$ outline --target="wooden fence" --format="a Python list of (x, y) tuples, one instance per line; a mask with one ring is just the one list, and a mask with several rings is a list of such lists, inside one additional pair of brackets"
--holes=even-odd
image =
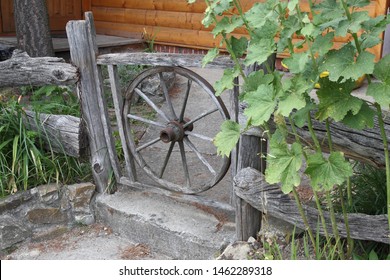
[[(72, 21), (67, 24), (67, 31), (70, 47), (72, 66), (57, 58), (30, 58), (25, 53), (15, 52), (11, 59), (0, 63), (0, 87), (9, 86), (40, 85), (50, 84), (63, 85), (76, 84), (81, 104), (83, 119), (87, 131), (93, 176), (99, 192), (105, 191), (113, 173), (118, 182), (122, 182), (127, 179), (122, 174), (115, 148), (112, 131), (107, 111), (107, 105), (104, 97), (100, 66), (107, 65), (115, 88), (116, 66), (125, 64), (130, 65), (136, 65), (200, 67), (203, 56), (199, 55), (146, 53), (129, 53), (98, 55), (92, 13), (86, 13), (86, 20), (80, 21)], [(259, 173), (254, 173), (252, 169), (247, 171), (246, 167), (252, 167), (264, 172), (265, 164), (257, 154), (259, 152), (266, 154), (267, 145), (265, 140), (260, 141), (262, 134), (260, 130), (254, 129), (241, 136), (240, 142), (233, 154), (233, 172), (236, 176), (234, 189), (237, 196), (234, 201), (236, 209), (236, 223), (237, 239), (244, 240), (258, 232), (262, 212), (296, 224), (302, 227), (302, 222), (296, 214), (296, 210), (289, 198), (281, 194), (277, 185), (267, 186)], [(333, 124), (335, 133), (332, 137), (336, 147), (344, 152), (347, 156), (379, 166), (383, 166), (384, 159), (381, 146), (382, 142), (377, 127), (360, 131), (356, 131), (339, 124)], [(387, 222), (384, 216), (363, 216), (349, 215), (354, 238), (372, 240), (389, 243), (389, 235), (387, 229)], [(233, 66), (232, 61), (227, 57), (220, 57), (206, 67), (223, 69)], [(234, 92), (232, 118), (239, 121), (242, 117), (238, 100), (239, 88), (235, 87)], [(314, 129), (321, 138), (325, 138), (323, 123), (314, 123)], [(309, 139), (308, 129), (304, 127), (297, 132), (305, 139)], [(117, 91), (114, 101), (120, 106), (123, 101)], [(317, 215), (314, 210), (307, 208), (308, 213), (312, 215), (317, 224)], [(386, 131), (390, 134), (390, 123), (386, 122)], [(85, 142), (77, 140), (75, 145), (83, 146)], [(53, 133), (61, 138), (61, 129)], [(131, 181), (132, 169), (126, 171)], [(131, 160), (131, 154), (125, 154), (127, 160)], [(76, 127), (83, 127), (80, 119)], [(340, 221), (340, 230), (343, 235), (343, 226)]]

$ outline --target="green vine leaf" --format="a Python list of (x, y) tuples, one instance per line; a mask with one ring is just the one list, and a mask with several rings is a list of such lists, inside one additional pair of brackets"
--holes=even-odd
[(304, 52), (300, 53), (293, 53), (290, 57), (283, 60), (283, 62), (287, 65), (290, 72), (294, 74), (298, 74), (304, 72), (309, 62), (310, 58), (308, 53)]
[(251, 42), (251, 43), (248, 48), (248, 53), (244, 63), (247, 66), (257, 63), (260, 64), (266, 61), (267, 61), (268, 57), (274, 53), (276, 49), (276, 45), (273, 38), (269, 39), (265, 38), (266, 39), (261, 39), (255, 42)]
[(307, 163), (307, 168), (305, 172), (311, 179), (312, 186), (314, 190), (318, 191), (322, 188), (325, 190), (331, 190), (335, 185), (339, 185), (345, 182), (349, 177), (353, 175), (353, 172), (351, 164), (345, 160), (343, 153), (339, 152), (332, 152), (328, 158), (324, 158), (323, 153), (316, 153), (308, 156)]
[(366, 104), (368, 103), (363, 103), (361, 108), (359, 112), (358, 113), (354, 115), (351, 111), (348, 112), (346, 116), (342, 121), (343, 123), (351, 128), (359, 130), (362, 130), (367, 127), (369, 128), (373, 128), (374, 126), (374, 118), (376, 114), (377, 113)]
[(352, 7), (364, 7), (370, 4), (370, 0), (348, 0), (347, 2), (346, 0), (347, 6)]
[(324, 36), (321, 34), (316, 37), (313, 43), (312, 47), (313, 53), (317, 53), (321, 56), (325, 55), (333, 46), (334, 32), (329, 32)]
[(356, 33), (362, 28), (362, 24), (367, 21), (371, 19), (371, 17), (369, 16), (367, 11), (362, 11), (360, 12), (355, 12), (351, 14), (351, 20), (347, 19), (340, 21), (338, 28), (336, 30), (336, 36), (340, 36), (343, 37), (347, 35), (347, 33)]
[(234, 85), (234, 79), (239, 76), (240, 72), (238, 68), (236, 67), (232, 69), (225, 69), (223, 74), (222, 78), (215, 83), (214, 88), (216, 92), (214, 93), (218, 96), (222, 94), (222, 92), (228, 89), (233, 89)]
[(232, 33), (235, 29), (243, 25), (243, 21), (241, 17), (236, 16), (230, 17), (225, 16), (218, 22), (217, 23), (215, 27), (212, 31), (212, 33), (214, 36), (215, 37), (219, 35), (220, 34)]
[(213, 48), (209, 50), (207, 54), (203, 57), (202, 62), (202, 67), (204, 67), (209, 63), (215, 59), (219, 54), (219, 49), (217, 48)]
[(350, 80), (343, 83), (332, 82), (327, 78), (321, 78), (320, 81), (320, 86), (321, 88), (317, 91), (317, 95), (320, 101), (318, 110), (317, 117), (322, 121), (328, 118), (332, 118), (336, 121), (342, 121), (350, 111), (354, 116), (360, 111), (363, 101), (360, 99), (351, 95), (351, 93), (355, 86), (355, 82)]
[(387, 55), (381, 59), (375, 66), (374, 72), (374, 76), (378, 79), (378, 82), (372, 82), (368, 87), (367, 91), (367, 95), (372, 96), (375, 100), (378, 103), (384, 108), (388, 108), (390, 104), (390, 70), (389, 72), (390, 66), (390, 55)]
[(265, 26), (268, 20), (275, 21), (276, 21), (279, 15), (276, 12), (274, 8), (279, 1), (274, 0), (272, 1), (267, 1), (263, 3), (255, 3), (250, 10), (245, 13), (245, 17), (251, 27), (255, 29), (259, 29)]
[(306, 93), (309, 89), (311, 85), (307, 83), (306, 79), (304, 79), (301, 75), (297, 75), (292, 78), (283, 80), (283, 86), (284, 88), (282, 96), (279, 96), (279, 100), (277, 113), (278, 113), (287, 118), (294, 109), (298, 110), (306, 106)]
[(232, 36), (230, 40), (230, 42), (232, 46), (232, 50), (237, 58), (238, 58), (242, 57), (245, 53), (247, 49), (248, 44), (248, 40), (244, 37), (242, 37), (239, 39), (235, 38), (237, 37)]
[(370, 74), (373, 72), (375, 63), (374, 64), (375, 55), (371, 53), (364, 51), (355, 59), (356, 51), (354, 47), (350, 43), (337, 50), (331, 50), (327, 55), (324, 62), (320, 67), (320, 71), (329, 71), (329, 80), (334, 81), (344, 82), (349, 79), (357, 80), (365, 74)]
[(247, 92), (256, 91), (260, 85), (268, 85), (272, 83), (275, 77), (271, 74), (264, 74), (264, 70), (260, 70), (258, 71), (252, 72), (248, 75), (246, 80), (243, 86), (243, 95)]
[(245, 109), (244, 113), (248, 118), (251, 124), (255, 126), (261, 125), (268, 121), (275, 110), (277, 104), (277, 100), (275, 97), (273, 87), (272, 85), (260, 85), (255, 91), (246, 93), (244, 99), (244, 100), (249, 106)]
[(302, 161), (303, 153), (301, 145), (298, 143), (293, 143), (290, 149), (285, 141), (279, 141), (277, 136), (275, 134), (271, 139), (269, 146), (269, 153), (267, 157), (267, 166), (265, 174), (267, 182), (271, 184), (278, 183), (280, 182), (282, 187), (282, 191), (287, 194), (293, 190), (293, 187), (299, 186), (301, 180), (300, 176), (299, 171), (302, 165)]
[(240, 128), (239, 124), (233, 121), (230, 120), (224, 121), (221, 126), (221, 131), (216, 135), (213, 143), (217, 148), (217, 154), (225, 156), (229, 156), (231, 151), (234, 149), (239, 139), (240, 135)]

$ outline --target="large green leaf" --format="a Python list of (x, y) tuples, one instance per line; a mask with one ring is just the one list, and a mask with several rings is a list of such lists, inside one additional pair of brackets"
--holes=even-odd
[(322, 153), (316, 153), (308, 156), (307, 163), (307, 167), (305, 173), (309, 176), (311, 180), (311, 184), (314, 190), (318, 191), (322, 188), (326, 190), (331, 190), (335, 185), (339, 185), (345, 182), (353, 173), (352, 167), (350, 163), (345, 160), (343, 153), (339, 152), (332, 152), (328, 158), (325, 158)]
[(203, 57), (202, 62), (202, 67), (204, 67), (209, 63), (215, 59), (219, 54), (219, 49), (217, 48), (213, 48), (209, 50), (207, 54)]
[(298, 74), (304, 72), (309, 62), (310, 58), (308, 53), (304, 52), (300, 53), (293, 53), (290, 57), (283, 60), (283, 62), (287, 65), (290, 72), (294, 74)]
[(312, 46), (312, 49), (314, 53), (317, 53), (321, 56), (325, 55), (333, 46), (334, 32), (330, 32), (324, 35), (324, 36), (321, 34), (316, 37)]
[(256, 63), (261, 64), (266, 61), (267, 61), (268, 57), (272, 55), (275, 51), (276, 50), (276, 46), (275, 42), (273, 38), (264, 38), (250, 43), (247, 56), (244, 62), (245, 65), (251, 65)]
[(247, 49), (248, 45), (248, 41), (245, 36), (238, 39), (236, 37), (232, 36), (230, 39), (231, 47), (232, 45), (232, 50), (237, 58), (241, 58), (245, 53)]
[(252, 72), (248, 75), (246, 80), (243, 86), (243, 93), (257, 90), (259, 86), (263, 84), (267, 85), (271, 84), (274, 78), (275, 77), (271, 74), (267, 74), (265, 75), (263, 70), (259, 70), (259, 71)]
[(320, 67), (320, 71), (329, 71), (329, 79), (332, 81), (337, 81), (344, 82), (349, 79), (357, 80), (365, 74), (371, 74), (374, 69), (374, 63), (375, 55), (371, 53), (364, 51), (355, 59), (356, 51), (354, 47), (350, 44), (347, 44), (339, 50), (334, 50), (330, 51), (326, 57), (324, 63)]
[(344, 124), (354, 129), (361, 130), (367, 127), (369, 128), (373, 128), (374, 126), (374, 118), (376, 114), (376, 112), (372, 109), (364, 102), (360, 110), (357, 114), (354, 115), (350, 110), (342, 121)]
[(320, 84), (321, 88), (317, 91), (317, 95), (320, 101), (319, 105), (319, 109), (317, 115), (320, 120), (324, 120), (328, 118), (332, 118), (336, 121), (342, 121), (349, 111), (354, 115), (355, 115), (359, 112), (363, 102), (362, 100), (358, 98), (351, 95), (351, 93), (355, 86), (355, 82), (350, 80), (342, 83), (333, 82), (326, 78), (322, 78), (324, 79), (320, 79)]
[(306, 106), (306, 98), (307, 94), (305, 93), (310, 89), (310, 84), (300, 75), (296, 75), (292, 78), (283, 80), (283, 86), (284, 88), (282, 96), (278, 96), (279, 100), (277, 113), (278, 113), (286, 117), (288, 117), (293, 110), (294, 109), (298, 110)]
[(240, 128), (239, 124), (233, 121), (227, 120), (221, 126), (221, 130), (216, 136), (214, 140), (214, 144), (217, 148), (217, 154), (225, 156), (229, 156), (231, 151), (234, 149), (239, 139), (240, 135)]
[(374, 72), (374, 76), (378, 79), (378, 81), (371, 83), (368, 87), (367, 91), (367, 95), (372, 96), (375, 100), (378, 103), (384, 108), (388, 108), (390, 104), (390, 70), (389, 72), (390, 66), (390, 55), (387, 55), (381, 59), (375, 66)]
[(261, 125), (268, 121), (275, 110), (276, 104), (277, 106), (277, 101), (274, 95), (274, 91), (272, 85), (260, 85), (255, 91), (246, 93), (244, 99), (244, 100), (249, 106), (245, 109), (244, 113), (249, 119), (251, 124), (255, 126)]
[(252, 7), (247, 13), (246, 11), (245, 17), (249, 24), (252, 28), (259, 29), (263, 27), (267, 22), (267, 20), (272, 20), (276, 21), (278, 17), (278, 15), (274, 7), (277, 1), (267, 1), (263, 3), (255, 3)]
[(290, 149), (285, 141), (279, 141), (275, 135), (271, 139), (269, 146), (269, 152), (267, 158), (267, 166), (265, 174), (267, 182), (271, 184), (276, 183), (281, 183), (283, 193), (290, 193), (295, 186), (299, 186), (300, 182), (300, 175), (299, 171), (302, 165), (302, 159), (303, 153), (301, 145), (297, 143), (293, 143)]
[(367, 21), (371, 19), (371, 17), (369, 16), (367, 11), (362, 11), (360, 12), (355, 12), (351, 14), (351, 19), (347, 19), (340, 21), (338, 28), (336, 30), (336, 36), (340, 36), (343, 37), (347, 35), (347, 33), (356, 33), (362, 28), (362, 24)]
[(243, 22), (242, 18), (237, 16), (228, 17), (226, 16), (217, 22), (217, 23), (215, 27), (212, 31), (212, 33), (214, 36), (215, 37), (220, 34), (224, 33), (229, 34), (227, 33), (232, 33), (235, 29), (241, 26), (242, 26)]
[(221, 79), (216, 82), (214, 86), (216, 93), (217, 97), (218, 96), (224, 91), (228, 89), (232, 89), (234, 86), (234, 79), (239, 76), (240, 73), (238, 68), (236, 67), (232, 69), (225, 69), (223, 75)]

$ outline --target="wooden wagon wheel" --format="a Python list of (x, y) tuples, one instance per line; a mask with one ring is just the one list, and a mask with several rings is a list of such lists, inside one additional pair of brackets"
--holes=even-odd
[[(136, 161), (146, 174), (162, 187), (172, 191), (188, 194), (195, 194), (208, 190), (219, 182), (225, 176), (230, 164), (230, 159), (226, 157), (222, 158), (218, 156), (212, 141), (219, 129), (219, 123), (229, 118), (228, 111), (220, 98), (215, 96), (213, 88), (207, 81), (197, 74), (187, 69), (179, 67), (153, 67), (139, 74), (129, 86), (126, 93), (123, 111), (123, 116), (125, 120), (124, 128), (127, 140), (127, 145)], [(157, 79), (160, 96), (156, 93), (151, 95), (144, 92), (143, 87), (149, 84), (150, 79)], [(174, 73), (176, 84), (171, 91), (167, 88), (166, 73)], [(181, 81), (181, 85), (177, 86), (177, 81)], [(140, 125), (143, 129), (139, 130)]]

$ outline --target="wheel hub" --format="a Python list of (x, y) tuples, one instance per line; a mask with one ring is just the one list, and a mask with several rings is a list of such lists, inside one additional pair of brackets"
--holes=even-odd
[(185, 117), (183, 122), (177, 121), (179, 120), (170, 121), (164, 129), (160, 131), (160, 140), (165, 143), (175, 142), (178, 141), (182, 141), (185, 135), (185, 131), (192, 131), (193, 129), (193, 124), (187, 125), (189, 126), (184, 127), (185, 124), (191, 120)]

